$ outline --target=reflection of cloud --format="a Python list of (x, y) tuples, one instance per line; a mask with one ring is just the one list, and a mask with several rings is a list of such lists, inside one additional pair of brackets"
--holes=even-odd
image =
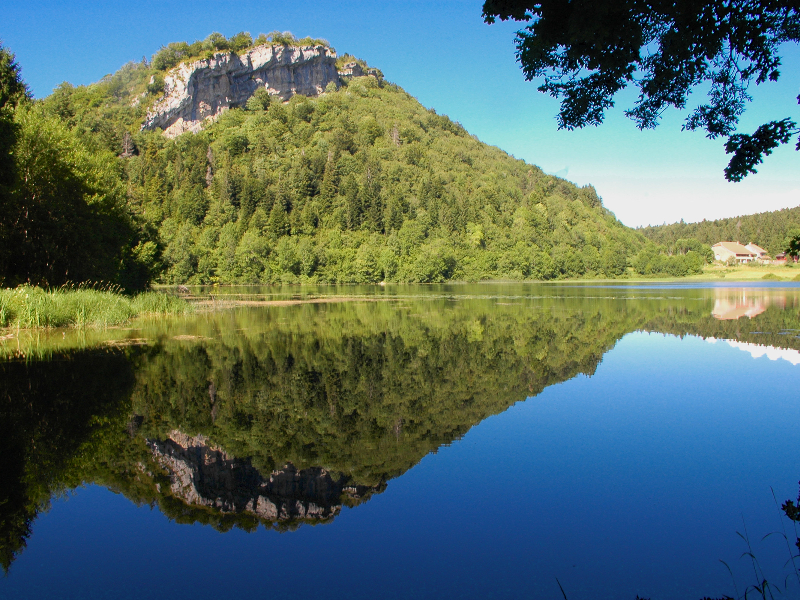
[[(792, 349), (785, 349), (731, 340), (720, 340), (726, 342), (732, 347), (750, 353), (753, 358), (758, 358), (765, 356), (771, 360), (777, 360), (782, 359), (787, 361), (794, 365), (800, 365), (800, 351)], [(714, 338), (708, 338), (706, 341), (714, 344), (718, 341)]]
[(712, 315), (719, 320), (733, 320), (745, 317), (752, 318), (764, 312), (769, 305), (774, 304), (784, 306), (786, 300), (785, 295), (765, 295), (763, 290), (740, 290), (731, 295), (731, 290), (718, 290)]

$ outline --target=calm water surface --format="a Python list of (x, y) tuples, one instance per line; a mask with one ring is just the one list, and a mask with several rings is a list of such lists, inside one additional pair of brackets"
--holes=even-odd
[(472, 598), (563, 598), (557, 578), (569, 600), (650, 598), (656, 600), (735, 597), (757, 582), (744, 535), (763, 575), (789, 598), (800, 598), (798, 576), (787, 562), (797, 534), (777, 504), (797, 498), (800, 475), (800, 287), (793, 285), (486, 285), (206, 289), (192, 292), (218, 300), (349, 298), (347, 302), (235, 308), (97, 332), (18, 333), (0, 344), (0, 560), (7, 573), (0, 581), (0, 598)]

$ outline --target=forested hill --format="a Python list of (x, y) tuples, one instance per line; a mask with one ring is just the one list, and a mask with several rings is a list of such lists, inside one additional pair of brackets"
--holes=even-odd
[(786, 238), (790, 230), (800, 227), (800, 206), (792, 208), (755, 214), (695, 223), (680, 222), (667, 225), (642, 227), (637, 230), (656, 244), (670, 246), (682, 238), (695, 238), (705, 244), (712, 245), (721, 241), (738, 241), (745, 244), (753, 242), (767, 250), (772, 256), (786, 250)]
[(164, 246), (162, 279), (169, 282), (239, 282), (316, 280), (345, 282), (412, 281), (425, 282), (493, 277), (545, 279), (594, 273), (622, 274), (629, 254), (635, 253), (644, 241), (603, 209), (593, 188), (579, 189), (475, 140), (457, 124), (425, 108), (399, 88), (366, 76), (315, 100), (296, 95), (286, 104), (264, 98), (264, 104), (227, 112), (208, 130), (167, 141), (157, 133), (136, 135), (139, 154), (124, 162), (125, 175), (130, 187), (130, 201), (150, 223), (158, 224), (159, 242)]
[[(28, 160), (17, 169), (26, 176), (5, 217), (9, 262), (0, 266), (6, 286), (21, 281), (54, 285), (91, 277), (135, 287), (148, 280), (170, 283), (349, 282), (474, 280), (490, 278), (535, 279), (592, 276), (619, 277), (627, 272), (685, 274), (702, 268), (703, 252), (693, 244), (671, 257), (606, 211), (592, 186), (580, 188), (477, 140), (456, 122), (427, 108), (364, 62), (337, 54), (320, 40), (297, 40), (288, 35), (252, 40), (244, 33), (228, 40), (216, 33), (203, 42), (169, 44), (148, 62), (130, 63), (94, 85), (75, 87), (64, 83), (44, 100), (20, 103), (18, 119), (21, 143), (44, 146), (55, 139), (59, 146), (43, 161), (40, 152), (17, 153)], [(206, 96), (186, 99), (197, 87), (187, 81), (199, 69), (225, 68), (246, 83), (252, 58), (261, 56), (267, 69), (288, 57), (308, 62), (308, 73), (333, 71), (335, 81), (322, 82), (310, 96), (262, 86), (243, 101)], [(171, 136), (150, 128), (157, 110), (173, 110)], [(62, 185), (51, 174), (64, 173), (66, 182), (90, 180), (85, 187)], [(46, 182), (48, 195), (34, 194), (37, 179)], [(285, 52), (264, 50), (258, 43), (284, 46)], [(62, 157), (84, 157), (74, 165)], [(69, 214), (86, 214), (75, 224)], [(233, 90), (233, 75), (223, 80)]]

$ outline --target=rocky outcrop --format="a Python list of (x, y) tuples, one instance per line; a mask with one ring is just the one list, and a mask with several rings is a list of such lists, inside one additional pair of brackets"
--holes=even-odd
[(164, 95), (147, 114), (141, 129), (163, 129), (166, 137), (175, 137), (186, 131), (198, 132), (207, 121), (216, 119), (222, 112), (234, 107), (243, 106), (258, 88), (264, 88), (272, 95), (280, 96), (284, 101), (296, 94), (316, 96), (323, 92), (329, 83), (339, 84), (339, 76), (335, 65), (336, 53), (326, 46), (310, 46), (302, 47), (265, 45), (257, 47), (241, 55), (233, 53), (218, 53), (210, 58), (182, 64), (169, 72), (164, 78)]
[(371, 76), (380, 79), (382, 78), (382, 73), (379, 69), (367, 67), (365, 67), (355, 61), (344, 64), (338, 71), (340, 78), (350, 79), (351, 78), (366, 76)]
[(297, 521), (322, 521), (331, 519), (340, 512), (343, 500), (351, 505), (381, 488), (353, 485), (346, 476), (333, 474), (322, 468), (317, 467), (300, 470), (289, 464), (265, 477), (246, 459), (236, 459), (201, 436), (193, 437), (174, 430), (166, 440), (146, 440), (156, 461), (167, 471), (170, 481), (170, 494), (188, 505), (203, 506), (224, 513), (249, 513), (266, 522)]

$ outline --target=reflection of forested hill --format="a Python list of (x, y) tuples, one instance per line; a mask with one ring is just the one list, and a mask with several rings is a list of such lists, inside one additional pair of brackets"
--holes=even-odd
[(177, 522), (206, 522), (223, 531), (235, 526), (250, 530), (262, 524), (283, 529), (333, 519), (342, 506), (361, 503), (442, 444), (451, 443), (485, 418), (551, 385), (595, 370), (602, 357), (624, 334), (638, 329), (739, 339), (798, 348), (798, 338), (778, 332), (800, 327), (797, 306), (771, 307), (751, 321), (718, 321), (711, 316), (708, 300), (561, 299), (511, 300), (506, 306), (493, 300), (373, 302), (247, 310), (200, 316), (190, 324), (146, 332), (150, 344), (107, 351), (79, 351), (49, 362), (1, 362), (2, 486), (0, 509), (3, 563), (7, 568), (29, 534), (31, 522), (53, 494), (89, 481), (120, 491), (136, 503), (154, 503)]
[[(463, 435), (471, 426), (553, 383), (594, 371), (604, 352), (627, 330), (624, 311), (605, 319), (600, 309), (561, 311), (549, 306), (520, 311), (518, 305), (498, 311), (495, 304), (437, 302), (401, 307), (383, 303), (329, 307), (323, 310), (316, 306), (298, 307), (288, 323), (282, 311), (239, 312), (208, 323), (194, 333), (208, 339), (192, 343), (165, 343), (152, 346), (136, 360), (137, 384), (132, 396), (132, 410), (143, 418), (138, 434), (148, 440), (165, 440), (171, 447), (180, 435), (202, 436), (233, 457), (244, 457), (263, 479), (283, 475), (286, 464), (301, 472), (321, 468), (342, 491), (340, 502), (352, 504), (416, 464), (428, 452)], [(192, 481), (171, 492), (184, 506), (163, 506), (166, 512), (191, 509), (197, 519), (212, 522), (208, 506), (233, 506), (225, 494), (199, 500), (195, 483), (201, 474), (195, 469)], [(216, 512), (246, 513), (264, 522), (264, 513), (254, 510), (259, 501), (251, 492), (263, 484), (255, 482), (239, 504), (242, 510)], [(319, 520), (304, 507), (266, 521)], [(173, 481), (186, 471), (172, 468)], [(307, 504), (311, 496), (292, 496)]]

